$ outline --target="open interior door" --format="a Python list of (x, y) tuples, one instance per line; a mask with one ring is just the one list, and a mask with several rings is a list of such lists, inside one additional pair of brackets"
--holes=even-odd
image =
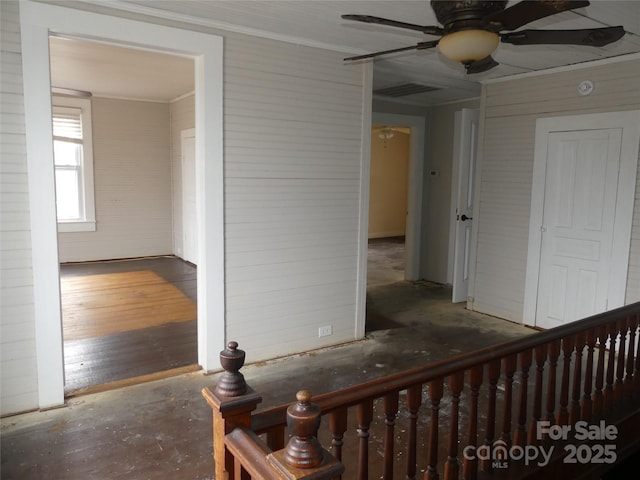
[(471, 239), (471, 234), (473, 226), (473, 208), (475, 168), (477, 156), (479, 109), (464, 109), (456, 113), (456, 133), (454, 143), (453, 189), (452, 198), (456, 205), (454, 223), (455, 221), (454, 236), (453, 283), (452, 303), (467, 301)]

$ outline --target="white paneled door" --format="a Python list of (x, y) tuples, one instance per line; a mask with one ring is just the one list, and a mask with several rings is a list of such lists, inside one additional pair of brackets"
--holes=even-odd
[(479, 109), (464, 109), (456, 114), (456, 125), (457, 131), (454, 158), (457, 163), (454, 167), (453, 181), (456, 182), (453, 186), (454, 199), (456, 207), (455, 214), (455, 230), (452, 291), (452, 303), (467, 301), (470, 263), (473, 212), (475, 169), (476, 164), (479, 121)]
[(545, 328), (550, 328), (607, 310), (608, 294), (610, 280), (621, 149), (622, 128), (557, 132), (549, 132), (548, 141), (543, 216), (541, 229), (540, 265), (536, 314), (536, 325)]
[(196, 175), (195, 152), (195, 128), (181, 131), (182, 181), (182, 227), (183, 259), (196, 265), (198, 264), (197, 225), (196, 204)]

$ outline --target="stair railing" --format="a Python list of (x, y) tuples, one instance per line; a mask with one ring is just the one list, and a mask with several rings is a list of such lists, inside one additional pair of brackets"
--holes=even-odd
[(215, 471), (215, 478), (221, 480), (259, 479), (264, 480), (282, 480), (283, 477), (298, 480), (328, 480), (338, 477), (344, 470), (343, 466), (328, 452), (322, 448), (316, 436), (320, 421), (320, 408), (311, 401), (311, 394), (307, 391), (299, 391), (296, 396), (298, 402), (289, 406), (286, 411), (286, 423), (293, 434), (285, 448), (274, 451), (255, 433), (251, 429), (251, 413), (261, 401), (261, 397), (247, 385), (243, 375), (239, 371), (244, 364), (245, 352), (239, 349), (237, 342), (229, 342), (227, 348), (220, 353), (221, 364), (225, 370), (214, 389), (204, 388), (202, 392), (213, 411), (213, 436)]
[[(640, 426), (640, 353), (638, 344), (640, 313), (640, 302), (529, 336), (314, 397), (314, 402), (328, 429), (320, 431), (320, 440), (330, 447), (335, 470), (346, 468), (344, 478), (415, 478), (423, 471), (426, 480), (477, 479), (485, 476), (518, 478), (526, 472), (540, 471), (576, 477), (576, 469), (603, 470), (638, 446), (637, 430)], [(261, 457), (284, 449), (286, 437), (297, 435), (286, 413), (291, 406), (280, 406), (252, 414), (260, 398), (248, 387), (243, 393), (226, 401), (207, 388), (203, 392), (214, 411), (214, 452), (217, 478), (222, 478), (239, 457), (248, 456), (238, 444), (254, 443)], [(595, 444), (578, 437), (577, 432), (600, 427), (615, 432), (615, 437)], [(593, 461), (594, 445), (610, 446), (599, 464)], [(225, 376), (238, 374), (227, 370), (218, 383), (225, 392)], [(382, 438), (371, 438), (371, 431), (379, 432)], [(236, 428), (243, 432), (230, 435)], [(242, 434), (242, 442), (233, 439)], [(581, 457), (574, 457), (579, 448)]]

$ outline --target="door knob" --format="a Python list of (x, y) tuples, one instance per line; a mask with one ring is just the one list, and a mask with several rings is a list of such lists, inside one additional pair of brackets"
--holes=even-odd
[(472, 220), (472, 217), (469, 217), (464, 214), (460, 216), (460, 219), (461, 221)]

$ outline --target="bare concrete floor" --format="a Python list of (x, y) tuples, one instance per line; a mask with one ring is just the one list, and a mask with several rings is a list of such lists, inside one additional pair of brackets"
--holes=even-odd
[[(215, 384), (217, 377), (196, 372), (168, 379), (70, 399), (64, 408), (42, 412), (27, 413), (2, 419), (2, 479), (157, 479), (164, 478), (213, 479), (211, 412), (199, 393), (202, 387)], [(251, 365), (251, 352), (247, 352), (247, 364), (243, 372), (249, 384), (263, 396), (263, 408), (293, 401), (297, 390), (304, 388), (316, 394), (392, 373), (532, 333), (530, 329), (498, 319), (465, 310), (463, 305), (450, 303), (450, 288), (426, 283), (398, 282), (394, 284), (369, 288), (368, 310), (397, 328), (370, 331), (364, 340), (307, 354)]]

